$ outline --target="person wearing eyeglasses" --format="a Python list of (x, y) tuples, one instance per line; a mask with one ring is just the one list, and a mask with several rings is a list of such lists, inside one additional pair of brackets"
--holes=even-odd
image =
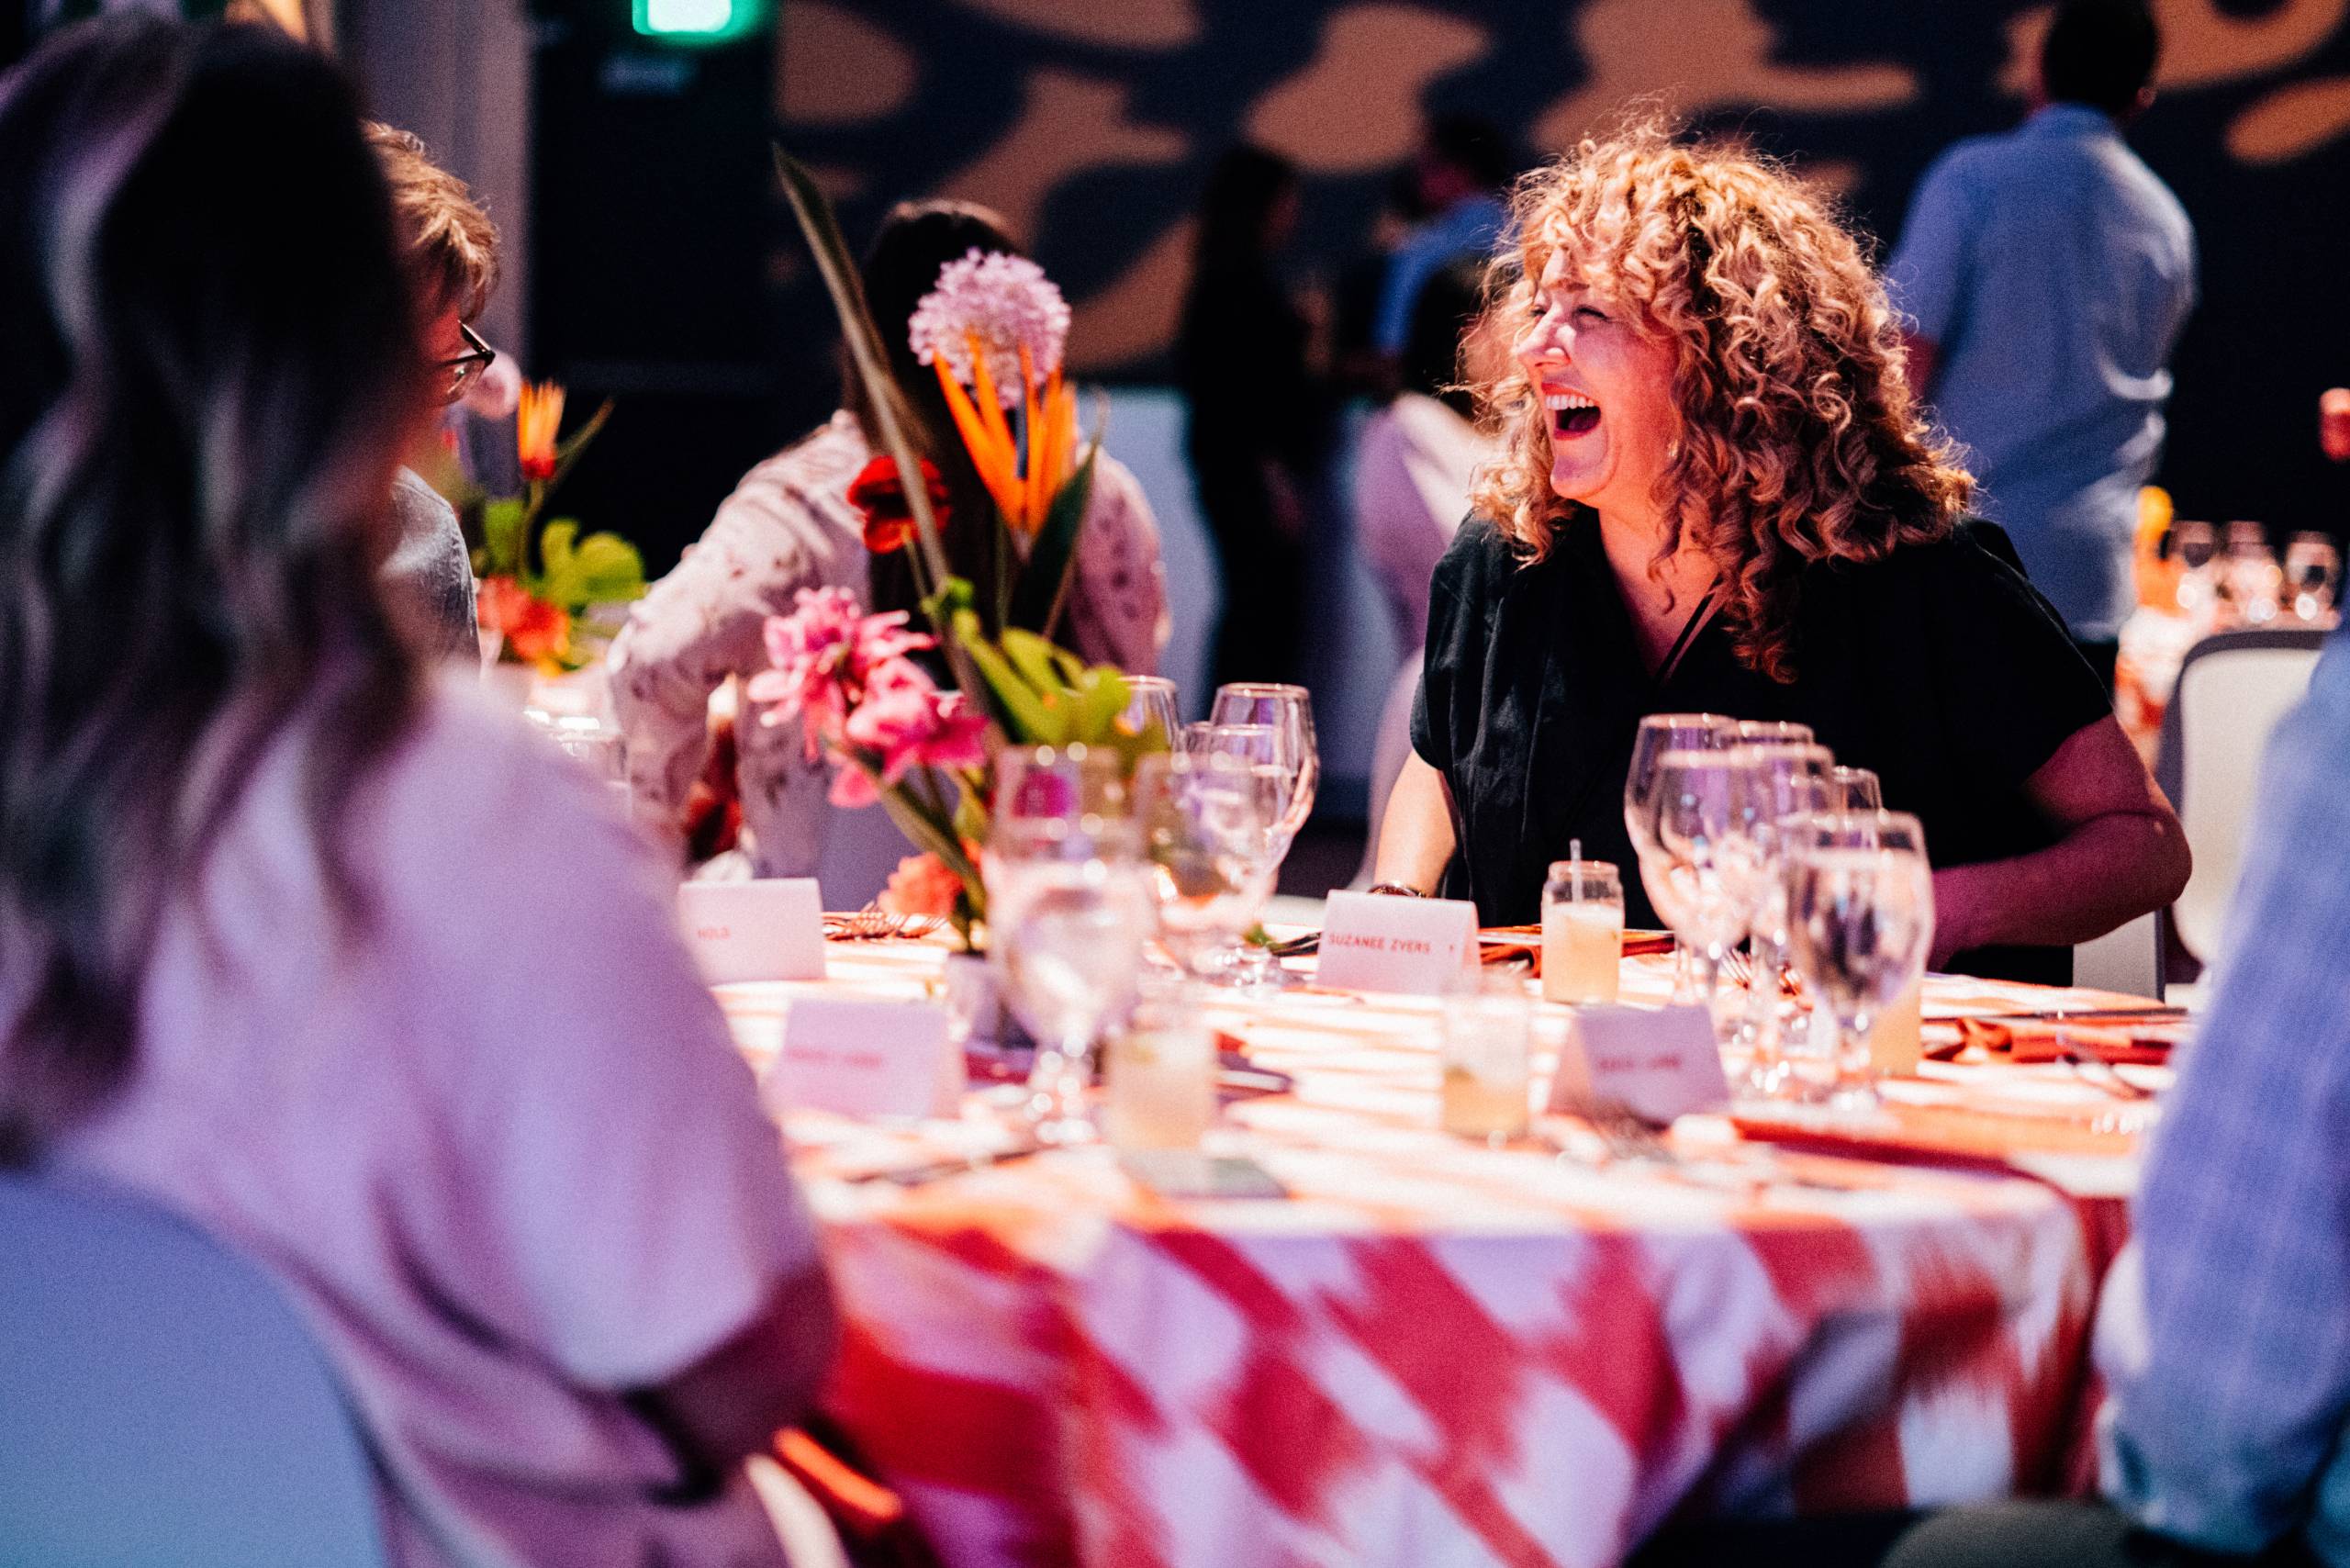
[[(366, 137), (391, 187), (395, 218), (428, 358), (435, 368), (443, 406), (457, 404), (480, 384), (498, 355), (470, 324), (487, 305), (498, 275), (498, 233), (463, 182), (433, 162), (423, 142), (408, 131), (370, 123)], [(429, 655), (479, 659), (475, 581), (467, 545), (453, 508), (420, 474), (403, 466), (393, 487), (399, 542), (381, 575), (397, 619)]]

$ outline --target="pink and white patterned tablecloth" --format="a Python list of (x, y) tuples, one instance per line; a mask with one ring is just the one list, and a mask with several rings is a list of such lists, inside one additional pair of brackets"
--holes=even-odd
[[(1001, 1134), (975, 1107), (965, 1123), (884, 1127), (799, 1111), (787, 1123), (823, 1228), (848, 1327), (844, 1360), (825, 1402), (953, 1565), (1607, 1564), (1678, 1510), (1785, 1511), (1949, 1502), (2075, 1482), (2087, 1405), (2086, 1335), (2133, 1160), (2075, 1160), (2053, 1174), (1875, 1162), (1740, 1142), (1724, 1123), (1684, 1119), (1676, 1163), (1607, 1161), (1589, 1132), (1561, 1117), (1545, 1127), (1569, 1152), (1465, 1145), (1438, 1133), (1433, 1002), (1308, 991), (1217, 1013), (1259, 1063), (1295, 1075), (1294, 1093), (1231, 1106), (1222, 1134), (1290, 1189), (1286, 1201), (1168, 1201), (1136, 1185), (1104, 1149), (1063, 1150), (907, 1188), (856, 1176), (983, 1146)], [(2060, 1068), (1933, 1068), (1910, 1093), (1998, 1103), (2029, 1144), (2036, 1117), (2057, 1127), (2110, 1108), (2103, 1090)], [(833, 946), (828, 993), (918, 995), (938, 970), (939, 948), (884, 944)], [(721, 988), (740, 1042), (755, 1063), (772, 1055), (795, 985)], [(2051, 993), (1930, 981), (1927, 1011), (2044, 999)], [(1627, 991), (1659, 991), (1662, 968), (1633, 962)]]

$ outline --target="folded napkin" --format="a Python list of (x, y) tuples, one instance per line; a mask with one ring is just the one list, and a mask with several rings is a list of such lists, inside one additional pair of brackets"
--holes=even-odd
[[(1539, 924), (1483, 928), (1479, 933), (1481, 962), (1487, 966), (1526, 964), (1538, 978), (1541, 968), (1541, 932)], [(1675, 940), (1670, 932), (1627, 930), (1624, 934), (1621, 951), (1625, 957), (1671, 952)]]
[(2185, 1027), (2184, 1020), (2168, 1016), (2144, 1019), (2108, 1018), (2090, 1024), (2045, 1019), (2020, 1019), (1994, 1017), (1964, 1017), (1958, 1020), (1960, 1049), (1969, 1045), (2020, 1063), (2042, 1063), (2064, 1059), (2068, 1053), (2093, 1055), (2110, 1064), (2165, 1065)]

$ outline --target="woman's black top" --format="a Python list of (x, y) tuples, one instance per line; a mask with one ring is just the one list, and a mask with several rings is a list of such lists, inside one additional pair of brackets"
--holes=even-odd
[[(1783, 685), (1740, 666), (1719, 620), (1700, 628), (1660, 682), (1646, 671), (1594, 516), (1571, 520), (1543, 563), (1525, 566), (1489, 520), (1466, 521), (1435, 573), (1422, 686), (1412, 720), (1415, 750), (1445, 776), (1455, 801), (1460, 848), (1445, 890), (1474, 900), (1488, 924), (1535, 921), (1547, 867), (1580, 838), (1584, 855), (1621, 868), (1630, 925), (1656, 925), (1623, 818), (1623, 791), (1639, 718), (1654, 712), (1698, 711), (1807, 723), (1841, 762), (1877, 771), (1887, 808), (1919, 815), (1936, 868), (2000, 859), (2046, 847), (2058, 836), (2026, 797), (2024, 783), (2070, 735), (2111, 711), (2104, 689), (2076, 650), (2059, 617), (2021, 576), (2003, 533), (1973, 522), (1936, 544), (1901, 547), (1876, 563), (1825, 562), (1805, 567), (1795, 613), (1794, 681)], [(2070, 978), (2069, 948), (1978, 948), (1952, 961), (1962, 971), (2059, 983)]]

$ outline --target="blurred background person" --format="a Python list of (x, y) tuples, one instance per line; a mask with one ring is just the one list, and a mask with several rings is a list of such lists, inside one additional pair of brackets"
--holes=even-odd
[(1296, 170), (1285, 158), (1255, 146), (1240, 146), (1223, 154), (1212, 172), (1203, 196), (1192, 271), (1175, 351), (1177, 379), (1187, 403), (1186, 446), (1200, 507), (1218, 556), (1223, 600), (1210, 660), (1210, 686), (1237, 680), (1291, 681), (1298, 678), (1305, 593), (1308, 504), (1327, 439), (1327, 396), (1311, 359), (1313, 321), (1282, 281), (1277, 263), (1298, 227), (1300, 191)]
[[(916, 610), (913, 583), (902, 552), (878, 557), (865, 547), (863, 514), (848, 501), (849, 487), (878, 450), (879, 432), (844, 353), (841, 409), (820, 429), (750, 470), (695, 546), (633, 609), (610, 653), (611, 703), (627, 740), (630, 784), (648, 820), (677, 832), (711, 751), (710, 697), (728, 678), (767, 668), (766, 619), (792, 612), (800, 589), (847, 588), (877, 610)], [(976, 521), (942, 534), (951, 570), (975, 583), (992, 581), (997, 530), (976, 525), (991, 503), (955, 430), (933, 368), (915, 359), (906, 324), (946, 265), (973, 251), (1022, 254), (997, 214), (970, 203), (902, 203), (886, 217), (861, 266), (864, 294), (890, 354), (892, 372), (930, 433), (922, 444), (940, 471), (954, 513)], [(1135, 476), (1104, 450), (1097, 465), (1059, 640), (1084, 659), (1152, 675), (1169, 633), (1157, 525)], [(733, 734), (742, 817), (753, 868), (762, 877), (811, 876), (822, 857), (830, 819), (828, 763), (809, 755), (798, 726), (741, 724)]]
[(1426, 638), (1430, 582), (1441, 556), (1471, 505), (1469, 492), (1477, 469), (1497, 454), (1497, 448), (1475, 425), (1474, 386), (1492, 384), (1506, 364), (1507, 339), (1501, 326), (1485, 319), (1482, 298), (1485, 264), (1461, 257), (1432, 274), (1420, 292), (1402, 364), (1403, 389), (1365, 420), (1357, 440), (1353, 487), (1356, 542), (1377, 578), (1393, 618), (1397, 644), (1415, 665)]
[(674, 880), (588, 778), (453, 673), (432, 681), (389, 617), (377, 577), (396, 541), (388, 498), (403, 451), (439, 418), (450, 372), (421, 347), (388, 192), (344, 84), (321, 56), (256, 26), (185, 26), (138, 16), (59, 33), (0, 87), (0, 328), (10, 364), (0, 403), (0, 1162), (143, 1193), (261, 1264), (295, 1297), (364, 1429), (390, 1562), (401, 1568), (640, 1562), (783, 1564), (775, 1525), (747, 1465), (809, 1402), (837, 1338), (813, 1223), (746, 1066), (675, 926)]
[[(496, 354), (473, 329), (499, 281), (498, 233), (462, 181), (435, 164), (422, 140), (395, 127), (370, 123), (365, 133), (392, 192), (395, 218), (409, 276), (426, 356), (437, 368), (443, 404), (453, 408), (482, 393)], [(476, 616), (476, 584), (467, 544), (453, 509), (413, 467), (401, 466), (392, 490), (400, 539), (384, 571), (402, 611), (416, 624), (430, 655), (478, 661), (481, 648)], [(438, 440), (438, 424), (422, 440)]]
[(1983, 510), (2007, 529), (2035, 586), (2052, 601), (2110, 689), (2121, 626), (2136, 601), (2131, 564), (2139, 494), (2161, 456), (2172, 353), (2196, 297), (2195, 240), (2188, 216), (2169, 189), (2123, 141), (2121, 129), (2151, 104), (2161, 36), (2143, 0), (2067, 0), (2056, 12), (2042, 47), (2031, 117), (2013, 132), (1959, 142), (1931, 167), (1918, 188), (1887, 273), (1897, 305), (1912, 319), (1908, 371), (1948, 432), (1965, 447), (1984, 493)]
[(1507, 140), (1492, 122), (1474, 115), (1447, 114), (1432, 119), (1416, 154), (1412, 171), (1422, 217), (1396, 245), (1389, 263), (1381, 296), (1375, 327), (1376, 347), (1393, 364), (1406, 353), (1417, 297), (1427, 279), (1448, 263), (1465, 255), (1483, 259), (1491, 253), (1503, 234), (1507, 213), (1502, 193), (1512, 165)]

